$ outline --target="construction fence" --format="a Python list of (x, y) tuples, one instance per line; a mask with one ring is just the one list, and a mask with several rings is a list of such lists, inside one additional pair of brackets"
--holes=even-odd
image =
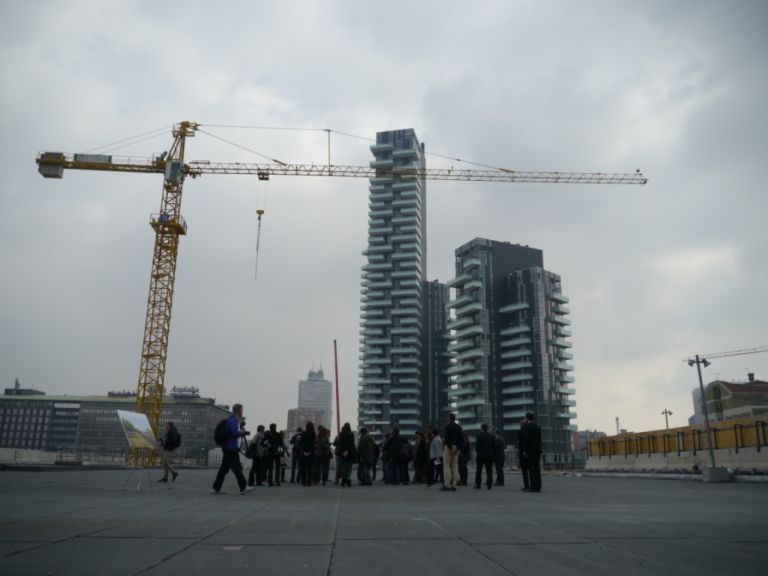
[[(630, 433), (591, 439), (587, 444), (587, 469), (662, 469), (696, 467), (708, 462), (709, 446), (705, 425), (695, 425), (686, 427), (637, 433)], [(719, 465), (754, 470), (768, 470), (768, 418), (747, 418), (711, 422), (712, 441)]]

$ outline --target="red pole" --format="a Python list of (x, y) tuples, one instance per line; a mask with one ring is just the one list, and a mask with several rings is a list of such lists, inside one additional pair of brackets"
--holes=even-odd
[(334, 338), (334, 352), (335, 374), (335, 380), (336, 410), (337, 430), (337, 434), (340, 433), (340, 424), (339, 389), (338, 364), (337, 351), (337, 342)]

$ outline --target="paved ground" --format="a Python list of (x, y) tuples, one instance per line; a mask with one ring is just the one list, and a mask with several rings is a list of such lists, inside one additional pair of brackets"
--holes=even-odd
[(328, 487), (300, 488), (294, 485), (258, 489), (241, 497), (230, 475), (225, 485), (226, 495), (209, 495), (213, 471), (183, 471), (176, 483), (148, 485), (146, 474), (137, 492), (137, 475), (122, 471), (0, 472), (0, 575), (248, 575), (411, 575), (440, 574), (469, 575), (664, 575), (671, 574), (732, 576), (768, 574), (768, 484), (710, 484), (688, 481), (599, 478), (545, 477), (542, 494), (521, 493), (514, 475), (505, 488), (478, 491), (468, 487), (451, 494), (420, 486)]

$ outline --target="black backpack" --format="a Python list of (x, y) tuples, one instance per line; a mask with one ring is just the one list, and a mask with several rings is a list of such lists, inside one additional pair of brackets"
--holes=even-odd
[(217, 425), (214, 431), (214, 441), (218, 446), (222, 447), (226, 443), (228, 436), (227, 428), (227, 424), (228, 418), (224, 418)]

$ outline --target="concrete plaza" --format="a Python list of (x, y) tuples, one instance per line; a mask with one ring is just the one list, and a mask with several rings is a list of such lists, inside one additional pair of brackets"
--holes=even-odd
[(46, 472), (0, 471), (0, 575), (249, 575), (413, 575), (417, 574), (540, 575), (762, 575), (768, 573), (768, 484), (706, 484), (694, 481), (546, 476), (542, 494), (521, 493), (518, 475), (508, 475), (506, 486), (489, 491), (462, 487), (456, 492), (443, 492), (418, 485), (339, 488), (335, 486), (303, 488), (288, 483), (278, 488), (260, 487), (241, 497), (231, 475), (226, 479), (224, 496), (209, 494), (215, 470), (183, 470), (175, 483), (157, 484), (158, 470), (142, 476), (141, 490), (137, 490), (138, 474), (122, 470), (104, 471), (86, 470)]

